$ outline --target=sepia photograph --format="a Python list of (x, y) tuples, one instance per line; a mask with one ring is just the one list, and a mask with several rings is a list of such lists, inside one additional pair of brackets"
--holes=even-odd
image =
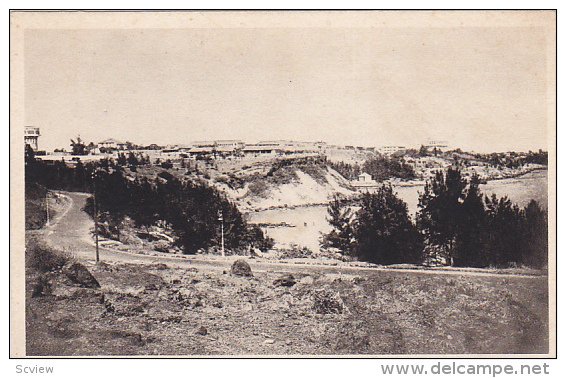
[(404, 357), (556, 357), (556, 11), (380, 11), (10, 11), (10, 266), (10, 355), (16, 357)]

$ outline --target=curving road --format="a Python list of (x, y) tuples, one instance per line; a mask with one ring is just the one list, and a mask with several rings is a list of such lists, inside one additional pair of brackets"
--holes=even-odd
[[(95, 244), (92, 237), (94, 222), (82, 208), (86, 205), (86, 200), (90, 195), (86, 193), (68, 192), (58, 192), (69, 199), (68, 207), (52, 221), (51, 226), (46, 227), (46, 242), (56, 248), (70, 253), (78, 259), (91, 264), (95, 263)], [(313, 263), (301, 264), (279, 261), (272, 261), (248, 259), (253, 271), (270, 271), (293, 272), (345, 273), (352, 271), (359, 273), (364, 272), (377, 272), (381, 271), (402, 272), (409, 274), (442, 274), (464, 276), (483, 276), (529, 278), (546, 278), (546, 276), (536, 275), (522, 275), (502, 273), (496, 273), (478, 270), (474, 271), (451, 269), (411, 269), (349, 266), (345, 265), (333, 266)], [(104, 247), (99, 247), (100, 261), (113, 262), (149, 264), (158, 263), (165, 263), (170, 266), (179, 267), (195, 267), (213, 270), (224, 270), (229, 271), (234, 260), (242, 257), (232, 256), (224, 258), (217, 256), (150, 256), (130, 253)]]

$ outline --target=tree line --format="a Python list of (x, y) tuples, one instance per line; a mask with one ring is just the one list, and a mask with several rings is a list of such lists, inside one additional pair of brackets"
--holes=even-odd
[[(236, 206), (217, 190), (204, 183), (178, 179), (166, 171), (161, 172), (155, 179), (141, 178), (133, 178), (125, 174), (123, 169), (111, 159), (104, 159), (99, 162), (83, 164), (78, 160), (74, 168), (68, 167), (63, 161), (50, 165), (35, 159), (32, 151), (26, 150), (26, 185), (37, 183), (54, 190), (80, 191), (95, 193), (99, 218), (105, 232), (111, 237), (119, 238), (124, 219), (129, 216), (139, 228), (164, 223), (171, 227), (177, 238), (177, 244), (188, 255), (220, 245), (221, 231), (221, 223), (224, 222), (225, 248), (236, 253), (251, 247), (266, 250), (273, 246), (273, 240), (266, 238), (258, 226), (248, 224)], [(94, 215), (92, 197), (87, 200), (85, 211)]]
[(512, 169), (521, 167), (526, 164), (538, 164), (548, 166), (548, 152), (540, 150), (536, 152), (530, 151), (527, 153), (518, 153), (514, 152), (506, 153), (476, 154), (475, 157), (489, 164), (490, 166), (500, 168), (504, 167)]
[(333, 162), (329, 160), (327, 162), (330, 168), (335, 170), (348, 180), (356, 180), (361, 172), (365, 172), (371, 175), (374, 180), (379, 181), (383, 181), (391, 178), (410, 179), (414, 179), (416, 176), (415, 172), (412, 166), (406, 163), (402, 157), (394, 156), (386, 157), (388, 156), (378, 155), (368, 159), (361, 165), (356, 163), (352, 164), (343, 162)]
[(333, 229), (321, 238), (321, 247), (334, 248), (344, 254), (366, 261), (383, 264), (408, 263), (442, 264), (464, 267), (507, 267), (517, 265), (525, 265), (541, 268), (547, 265), (548, 235), (547, 213), (534, 199), (524, 208), (520, 208), (507, 197), (485, 196), (480, 192), (478, 176), (466, 181), (458, 169), (450, 168), (445, 172), (439, 171), (426, 183), (424, 191), (419, 197), (418, 211), (414, 223), (409, 215), (407, 205), (396, 196), (391, 185), (383, 185), (374, 194), (364, 193), (359, 203), (359, 210), (353, 211), (350, 203), (336, 198), (328, 205), (328, 219)]

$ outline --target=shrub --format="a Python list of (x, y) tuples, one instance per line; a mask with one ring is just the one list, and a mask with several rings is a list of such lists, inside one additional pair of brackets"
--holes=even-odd
[(340, 314), (348, 312), (348, 310), (341, 297), (339, 292), (332, 291), (328, 289), (322, 289), (314, 291), (312, 294), (313, 309), (316, 313), (321, 314)]
[(268, 186), (266, 182), (260, 179), (261, 180), (256, 180), (251, 182), (248, 186), (248, 190), (251, 195), (260, 197), (264, 195), (267, 192)]
[(26, 267), (43, 273), (60, 269), (72, 260), (72, 258), (69, 254), (59, 251), (57, 251), (41, 243), (35, 239), (30, 239), (26, 245), (26, 262), (25, 260)]
[(46, 189), (36, 184), (26, 184), (25, 189), (25, 229), (40, 229), (46, 224), (47, 216), (45, 202), (47, 193)]

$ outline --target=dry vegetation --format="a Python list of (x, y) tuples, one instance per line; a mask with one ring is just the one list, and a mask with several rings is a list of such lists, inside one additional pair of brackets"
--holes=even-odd
[(32, 283), (27, 287), (27, 355), (258, 355), (478, 353), (546, 353), (548, 332), (546, 278), (463, 276), (437, 275), (412, 272), (357, 272), (353, 274), (332, 273), (328, 270), (298, 273), (291, 267), (285, 271), (253, 271), (254, 277), (238, 277), (229, 272), (177, 268), (161, 264), (153, 265), (103, 264), (88, 266), (101, 288), (85, 288), (67, 280), (58, 267), (39, 275), (35, 269), (28, 269), (28, 282), (35, 283), (40, 275), (51, 290), (34, 296)]

